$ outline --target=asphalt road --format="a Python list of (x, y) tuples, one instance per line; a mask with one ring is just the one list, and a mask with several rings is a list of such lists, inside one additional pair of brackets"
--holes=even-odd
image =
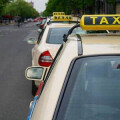
[(32, 49), (33, 45), (28, 45), (26, 41), (26, 39), (30, 36), (34, 34), (31, 34), (37, 30), (37, 27), (33, 24), (35, 23), (29, 23), (25, 25), (22, 25), (19, 29), (17, 26), (13, 25), (4, 26), (0, 26), (0, 120), (26, 120), (28, 114), (29, 108), (29, 104), (32, 99), (33, 101), (33, 97), (31, 94), (31, 81), (26, 80), (24, 73), (24, 72), (26, 68), (27, 67), (31, 65), (31, 47)]

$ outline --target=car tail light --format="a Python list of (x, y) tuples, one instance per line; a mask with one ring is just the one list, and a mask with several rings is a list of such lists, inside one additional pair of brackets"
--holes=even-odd
[(52, 64), (53, 60), (53, 59), (50, 53), (48, 52), (50, 51), (46, 51), (42, 53), (39, 58), (38, 62), (40, 66), (48, 67)]
[(40, 28), (43, 28), (44, 26), (44, 24), (42, 24), (41, 23)]

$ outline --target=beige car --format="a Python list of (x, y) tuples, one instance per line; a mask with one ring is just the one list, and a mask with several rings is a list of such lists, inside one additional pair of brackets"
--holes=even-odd
[[(38, 40), (36, 45), (33, 47), (32, 52), (32, 66), (41, 66), (46, 68), (47, 67), (49, 68), (52, 63), (55, 56), (59, 48), (63, 42), (63, 39), (68, 36), (69, 34), (69, 28), (71, 31), (72, 27), (76, 24), (74, 23), (70, 24), (66, 23), (52, 23), (49, 25), (47, 25), (45, 29), (41, 32)], [(79, 25), (79, 27), (75, 28), (72, 32), (73, 33), (81, 34), (98, 33), (98, 32), (101, 33), (109, 33), (105, 30), (101, 31), (92, 31), (88, 30), (90, 31), (82, 30)], [(32, 81), (32, 94), (35, 95), (37, 88), (40, 84), (40, 82), (38, 81)], [(78, 26), (77, 24), (76, 26)], [(63, 37), (64, 35), (64, 38)]]
[[(75, 24), (63, 23), (52, 23), (48, 25), (41, 31), (41, 32), (39, 36), (39, 40), (38, 38), (37, 44), (35, 44), (35, 45), (32, 49), (32, 66), (36, 66), (49, 67), (52, 63), (55, 56), (59, 48), (63, 41), (63, 35), (67, 33), (70, 28), (76, 24), (74, 23)], [(32, 94), (35, 95), (37, 88), (40, 84), (40, 82), (36, 81), (32, 81)], [(30, 40), (29, 42), (31, 43)]]
[[(114, 34), (86, 34), (82, 35), (78, 34), (70, 34), (65, 42), (60, 48), (57, 54), (53, 63), (50, 68), (45, 81), (41, 81), (40, 85), (30, 109), (29, 115), (27, 120), (120, 120), (120, 93), (119, 95), (120, 88), (120, 34)], [(26, 77), (31, 79), (38, 80), (43, 79), (45, 71), (45, 69), (41, 67), (31, 67), (26, 70)], [(109, 29), (119, 30), (118, 25), (112, 25), (110, 23), (105, 26), (107, 27), (102, 29)], [(95, 29), (101, 30), (101, 25), (96, 27), (95, 23), (90, 29)], [(115, 19), (109, 19), (114, 17), (109, 16), (106, 18), (110, 21)], [(85, 23), (86, 18), (84, 21), (85, 25), (82, 26), (85, 30), (87, 23)], [(99, 15), (98, 17), (103, 17)]]

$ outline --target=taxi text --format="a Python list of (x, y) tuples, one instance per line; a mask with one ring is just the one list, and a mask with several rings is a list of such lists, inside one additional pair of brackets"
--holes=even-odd
[(72, 21), (72, 16), (66, 15), (59, 15), (61, 16), (56, 15), (58, 16), (53, 16), (53, 20), (56, 21)]
[(87, 15), (84, 19), (84, 24), (87, 25), (120, 25), (120, 16), (95, 16), (87, 17)]

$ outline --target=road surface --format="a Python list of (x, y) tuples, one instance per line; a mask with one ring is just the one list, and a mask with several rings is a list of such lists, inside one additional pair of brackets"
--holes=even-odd
[(33, 46), (34, 45), (29, 45), (26, 43), (26, 39), (31, 35), (32, 35), (33, 31), (36, 31), (37, 29), (37, 25), (36, 27), (34, 23), (29, 23), (25, 25), (22, 25), (19, 29), (17, 26), (13, 25), (0, 26), (0, 120), (26, 120), (29, 109), (29, 104), (32, 99), (33, 101), (33, 97), (31, 94), (31, 81), (26, 80), (24, 73), (24, 72), (26, 68), (27, 67), (31, 65), (31, 49)]

